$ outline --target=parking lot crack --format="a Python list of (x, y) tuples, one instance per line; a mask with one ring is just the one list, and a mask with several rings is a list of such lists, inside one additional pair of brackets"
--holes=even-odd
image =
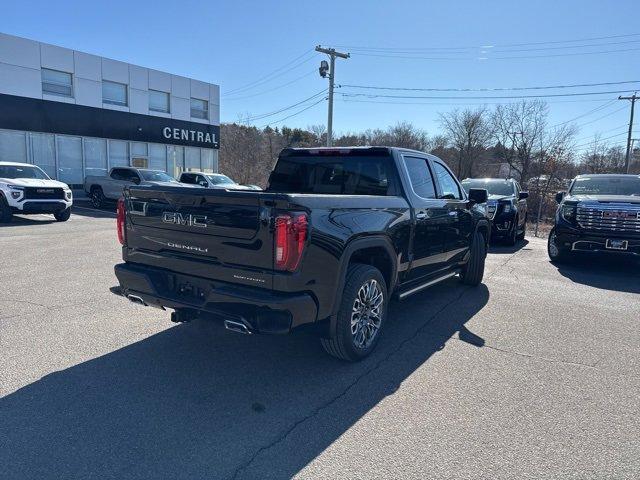
[(509, 350), (485, 343), (484, 347), (503, 353), (514, 356), (532, 359), (549, 363), (563, 364), (568, 365), (584, 367), (599, 370), (596, 365), (601, 361), (599, 360), (594, 363), (590, 363), (571, 361), (564, 360), (538, 356), (537, 355), (514, 351)]

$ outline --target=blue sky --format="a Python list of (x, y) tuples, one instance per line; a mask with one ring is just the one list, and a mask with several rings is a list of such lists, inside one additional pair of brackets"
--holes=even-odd
[[(302, 1), (256, 2), (174, 2), (59, 2), (53, 8), (51, 2), (5, 2), (0, 20), (1, 31), (221, 84), (221, 120), (227, 121), (274, 112), (305, 99), (326, 88), (328, 82), (316, 73), (322, 55), (312, 53), (315, 45), (341, 46), (353, 56), (338, 62), (336, 73), (337, 84), (417, 88), (497, 88), (543, 86), (640, 80), (640, 35), (581, 42), (530, 45), (541, 42), (555, 42), (640, 33), (636, 2), (630, 0), (612, 1), (466, 1), (306, 2)], [(475, 99), (452, 100), (345, 97), (338, 94), (335, 105), (334, 130), (341, 132), (383, 127), (407, 120), (433, 134), (438, 132), (438, 112), (486, 103), (515, 101), (508, 99), (479, 100)], [(596, 131), (613, 143), (624, 143), (629, 102), (613, 101), (619, 94), (549, 98), (551, 123), (560, 123), (582, 115), (575, 123), (581, 127), (578, 140), (588, 141)], [(452, 92), (379, 91), (342, 87), (337, 93), (424, 96), (462, 96), (509, 95), (640, 90), (640, 83), (544, 91)], [(321, 103), (284, 121), (285, 125), (298, 127), (326, 123), (326, 102)], [(259, 126), (282, 119), (312, 104), (312, 99), (298, 107), (252, 122)], [(592, 55), (566, 55), (577, 52), (626, 50)], [(234, 90), (259, 81), (254, 85), (230, 95)], [(266, 81), (259, 79), (275, 71)], [(594, 47), (576, 47), (592, 43)]]

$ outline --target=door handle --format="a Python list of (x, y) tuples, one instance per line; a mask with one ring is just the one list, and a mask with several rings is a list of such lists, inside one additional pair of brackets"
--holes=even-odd
[(426, 213), (428, 212), (418, 212), (416, 215), (416, 219), (421, 220), (428, 218), (430, 216)]

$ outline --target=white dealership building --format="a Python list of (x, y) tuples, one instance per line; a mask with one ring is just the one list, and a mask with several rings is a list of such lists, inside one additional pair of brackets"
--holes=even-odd
[(111, 167), (128, 165), (165, 171), (174, 176), (185, 170), (217, 171), (219, 139), (219, 86), (201, 81), (61, 47), (0, 33), (0, 161), (26, 162), (40, 166), (49, 176), (74, 186), (82, 185), (85, 175), (105, 175)]

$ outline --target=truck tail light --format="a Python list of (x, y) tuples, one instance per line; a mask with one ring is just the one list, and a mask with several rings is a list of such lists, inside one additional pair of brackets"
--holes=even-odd
[(306, 243), (308, 222), (306, 213), (289, 212), (277, 215), (275, 222), (275, 269), (293, 272), (298, 267)]
[(123, 246), (125, 243), (125, 228), (126, 218), (125, 203), (124, 198), (120, 198), (117, 203), (117, 230), (118, 240)]

